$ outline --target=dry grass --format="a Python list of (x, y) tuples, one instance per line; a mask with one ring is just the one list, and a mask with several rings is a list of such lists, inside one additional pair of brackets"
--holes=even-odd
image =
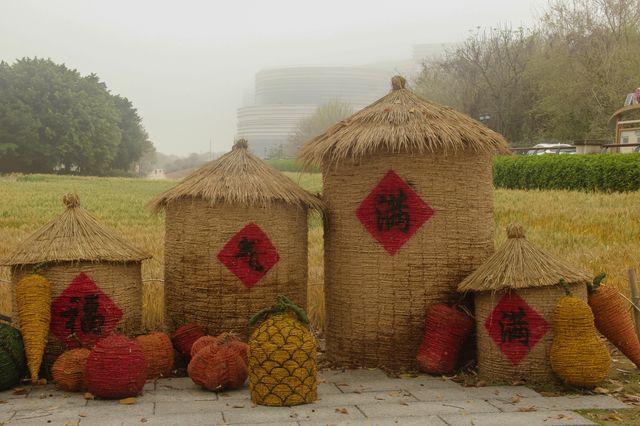
[[(504, 230), (508, 223), (516, 221), (523, 224), (529, 241), (594, 274), (601, 271), (608, 272), (609, 282), (628, 294), (626, 277), (628, 267), (640, 267), (640, 199), (638, 193), (622, 194), (599, 194), (562, 191), (531, 191), (497, 190), (495, 194), (496, 228), (496, 244), (502, 244), (506, 238)], [(100, 222), (124, 236), (132, 243), (152, 253), (155, 259), (144, 262), (143, 314), (146, 327), (151, 330), (162, 324), (163, 300), (162, 271), (164, 229), (162, 216), (155, 216), (143, 207), (153, 197), (172, 186), (174, 182), (111, 179), (41, 176), (0, 177), (0, 257), (6, 256), (16, 245), (37, 228), (62, 212), (61, 197), (65, 192), (74, 191), (79, 193), (87, 210), (93, 213)], [(310, 219), (309, 240), (309, 312), (314, 324), (321, 329), (324, 321), (322, 284), (323, 280), (322, 230), (319, 217), (315, 216)], [(8, 286), (9, 272), (7, 268), (0, 268), (0, 313), (10, 313), (10, 304)], [(320, 175), (298, 175), (291, 172), (290, 177), (312, 192), (318, 192), (321, 187)]]

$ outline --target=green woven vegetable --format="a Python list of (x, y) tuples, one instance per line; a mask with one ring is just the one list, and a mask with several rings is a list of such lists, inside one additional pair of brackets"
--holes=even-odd
[(26, 367), (26, 361), (21, 333), (16, 328), (4, 323), (0, 323), (0, 390), (4, 390), (10, 388), (18, 383), (24, 372)]

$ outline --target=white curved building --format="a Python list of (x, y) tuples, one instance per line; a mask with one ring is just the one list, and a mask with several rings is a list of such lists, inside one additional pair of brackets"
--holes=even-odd
[(390, 76), (388, 72), (366, 67), (294, 67), (263, 70), (256, 74), (254, 97), (254, 104), (240, 108), (237, 113), (237, 137), (243, 137), (247, 139), (253, 152), (263, 158), (279, 148), (286, 146), (300, 120), (313, 114), (317, 106), (332, 100), (337, 100), (350, 104), (354, 111), (363, 108), (388, 92)]

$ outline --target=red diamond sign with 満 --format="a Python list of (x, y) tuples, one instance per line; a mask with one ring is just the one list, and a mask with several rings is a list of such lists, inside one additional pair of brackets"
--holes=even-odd
[(217, 256), (220, 262), (224, 264), (227, 268), (237, 276), (246, 288), (251, 288), (256, 285), (279, 260), (279, 256), (276, 249), (268, 237), (257, 224), (250, 223), (233, 236), (222, 249)]
[(549, 323), (534, 310), (519, 296), (514, 291), (504, 295), (485, 322), (485, 327), (494, 342), (514, 366), (520, 363), (550, 329)]
[(121, 319), (123, 314), (121, 310), (96, 284), (91, 278), (84, 273), (80, 273), (69, 285), (53, 302), (51, 308), (51, 323), (50, 330), (56, 337), (68, 347), (91, 347), (100, 339), (110, 335)]
[(385, 249), (392, 257), (434, 213), (433, 209), (419, 197), (417, 193), (400, 177), (393, 170), (389, 170), (387, 173), (364, 200), (356, 211), (356, 215), (365, 228)]

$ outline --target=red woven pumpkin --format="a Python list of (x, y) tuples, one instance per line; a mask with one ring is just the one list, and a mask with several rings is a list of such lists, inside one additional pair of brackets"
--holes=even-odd
[(84, 348), (79, 348), (67, 351), (61, 354), (54, 363), (51, 370), (52, 376), (58, 388), (67, 391), (80, 391), (84, 389), (85, 372), (86, 366), (90, 351)]
[(248, 365), (248, 345), (237, 338), (233, 333), (224, 332), (216, 337), (216, 344), (226, 345), (236, 352), (242, 358), (246, 365)]
[(246, 380), (248, 375), (247, 365), (238, 351), (238, 347), (232, 339), (222, 338), (218, 337), (216, 344), (209, 345), (197, 352), (191, 361), (188, 366), (188, 373), (191, 379), (197, 384), (211, 391), (221, 391), (227, 389), (236, 389), (242, 386)]
[(161, 332), (157, 332), (147, 335), (137, 336), (136, 341), (144, 353), (147, 366), (147, 377), (150, 379), (156, 379), (162, 377), (167, 377), (170, 375), (174, 360), (174, 353), (172, 343), (168, 335)]
[(213, 336), (206, 335), (199, 338), (193, 343), (191, 350), (191, 357), (193, 358), (196, 354), (198, 352), (205, 347), (216, 343), (216, 338)]
[(426, 324), (424, 337), (417, 356), (418, 367), (421, 371), (432, 374), (444, 374), (451, 373), (456, 367), (462, 345), (472, 332), (473, 320), (469, 315), (457, 309), (441, 304), (431, 305), (426, 317)]
[(133, 340), (123, 336), (110, 336), (99, 341), (91, 351), (87, 363), (85, 377), (86, 390), (94, 395), (102, 398), (117, 399), (135, 396), (141, 393), (147, 377), (147, 367), (144, 354), (139, 345)]
[(199, 325), (192, 323), (177, 328), (172, 337), (174, 347), (183, 355), (188, 358), (190, 357), (193, 343), (201, 337), (205, 335), (202, 329)]

